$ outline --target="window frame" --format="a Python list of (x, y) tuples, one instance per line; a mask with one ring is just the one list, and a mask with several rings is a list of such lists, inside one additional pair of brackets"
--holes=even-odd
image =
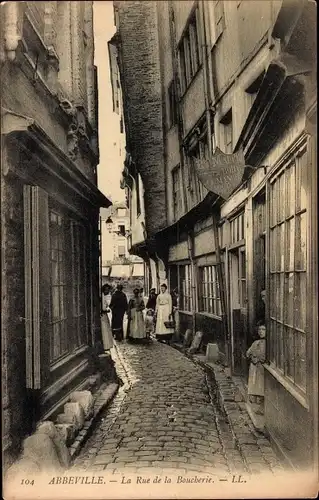
[[(303, 141), (283, 164), (271, 176), (267, 184), (268, 235), (269, 271), (268, 295), (270, 304), (268, 310), (269, 329), (267, 347), (267, 354), (270, 371), (275, 374), (297, 399), (306, 407), (309, 388), (308, 372), (307, 367), (309, 334), (307, 292), (310, 280), (308, 247), (309, 243), (308, 227), (309, 221), (309, 201), (307, 197), (307, 189), (310, 163), (307, 141)], [(297, 234), (297, 220), (301, 220), (303, 215), (305, 222), (305, 233)], [(303, 181), (305, 185), (303, 198), (298, 199)], [(300, 258), (303, 253), (303, 268), (300, 264)], [(301, 275), (304, 281), (302, 292), (301, 285)], [(304, 249), (300, 246), (303, 241)], [(299, 201), (304, 203), (298, 206)], [(300, 346), (303, 350), (298, 352)], [(276, 247), (276, 252), (271, 251)], [(299, 250), (300, 256), (296, 255)], [(283, 250), (279, 252), (282, 245)]]
[[(70, 340), (66, 333), (68, 329), (68, 317), (67, 312), (68, 308), (67, 304), (68, 290), (67, 268), (69, 263), (68, 256), (65, 243), (66, 239), (67, 226), (63, 212), (54, 208), (56, 207), (49, 207), (49, 214), (50, 253), (50, 324), (51, 328), (50, 355), (50, 364), (53, 364), (70, 352)], [(57, 246), (53, 246), (54, 237), (57, 237)], [(58, 292), (58, 296), (57, 303), (55, 292), (57, 288)], [(54, 310), (57, 305), (58, 314), (56, 316)], [(57, 272), (57, 282), (55, 282), (55, 275)], [(53, 259), (53, 253), (58, 255)], [(56, 266), (56, 272), (52, 269)], [(61, 314), (61, 308), (65, 312)]]
[[(198, 202), (202, 200), (207, 193), (207, 190), (200, 180), (196, 174), (196, 169), (194, 163), (194, 158), (200, 159), (204, 159), (208, 157), (208, 136), (207, 131), (201, 135), (196, 143), (192, 147), (188, 149), (187, 155), (187, 159), (189, 164), (190, 169), (189, 176), (189, 190), (193, 193), (194, 191)], [(194, 181), (194, 189), (193, 186), (192, 181)]]
[(179, 301), (179, 306), (180, 312), (188, 313), (192, 313), (193, 301), (193, 279), (192, 267), (191, 263), (187, 263), (178, 265), (178, 279)]
[(213, 316), (219, 319), (222, 319), (222, 309), (221, 300), (220, 285), (219, 281), (218, 274), (217, 264), (209, 264), (209, 265), (198, 266), (199, 279), (198, 296), (198, 312), (202, 314), (208, 314)]
[(181, 88), (181, 95), (184, 95), (191, 84), (202, 65), (201, 42), (200, 32), (201, 28), (199, 20), (199, 7), (197, 6), (193, 10), (189, 18), (181, 38), (178, 44), (179, 73)]

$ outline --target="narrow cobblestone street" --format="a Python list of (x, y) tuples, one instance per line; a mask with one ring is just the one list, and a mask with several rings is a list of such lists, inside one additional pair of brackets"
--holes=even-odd
[(263, 452), (248, 439), (246, 446), (251, 446), (250, 463), (244, 460), (236, 447), (228, 424), (219, 408), (214, 402), (213, 389), (203, 368), (196, 365), (182, 354), (170, 346), (153, 341), (150, 345), (121, 343), (112, 349), (112, 355), (116, 363), (117, 372), (124, 383), (96, 429), (75, 461), (73, 468), (79, 470), (119, 472), (154, 472), (177, 471), (181, 473), (196, 472), (226, 474), (255, 473), (263, 471), (273, 471)]

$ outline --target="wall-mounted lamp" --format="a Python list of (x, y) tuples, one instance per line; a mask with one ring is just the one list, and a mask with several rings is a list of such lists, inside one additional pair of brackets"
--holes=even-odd
[(109, 233), (111, 233), (113, 226), (113, 219), (112, 221), (111, 217), (107, 217), (109, 218), (106, 221), (106, 226)]

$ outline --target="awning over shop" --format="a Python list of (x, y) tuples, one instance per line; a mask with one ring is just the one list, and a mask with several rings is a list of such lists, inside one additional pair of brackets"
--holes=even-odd
[(130, 276), (130, 266), (129, 264), (125, 265), (121, 265), (117, 264), (116, 265), (112, 265), (111, 268), (110, 277), (115, 278), (129, 278)]
[(139, 264), (134, 264), (133, 268), (132, 277), (139, 277), (144, 276), (144, 265), (141, 263), (137, 263)]
[(102, 276), (109, 276), (111, 268), (110, 266), (102, 266)]

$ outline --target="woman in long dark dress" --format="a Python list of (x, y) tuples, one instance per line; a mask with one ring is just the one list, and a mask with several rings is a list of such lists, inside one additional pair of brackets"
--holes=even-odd
[(116, 290), (113, 294), (111, 299), (110, 306), (109, 306), (112, 312), (112, 321), (111, 323), (112, 333), (115, 339), (122, 342), (124, 336), (123, 327), (123, 321), (124, 315), (127, 310), (128, 305), (127, 298), (125, 294), (122, 290), (123, 290), (123, 286), (119, 284)]
[(155, 288), (151, 288), (149, 296), (146, 306), (147, 309), (152, 309), (154, 312), (156, 308), (156, 304), (157, 296)]

